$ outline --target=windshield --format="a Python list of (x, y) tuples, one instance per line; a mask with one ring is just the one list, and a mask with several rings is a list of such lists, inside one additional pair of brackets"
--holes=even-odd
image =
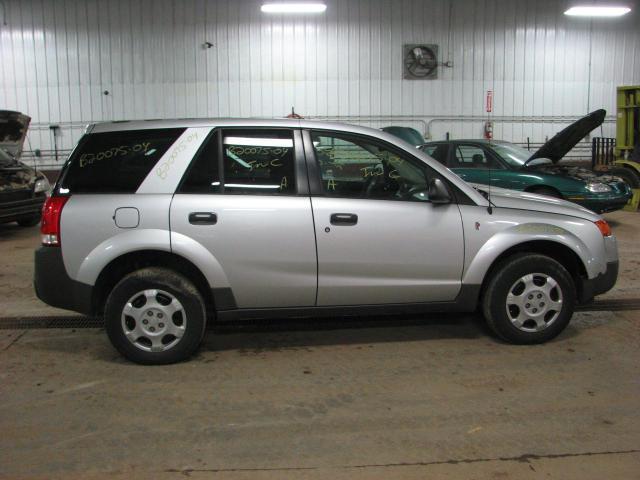
[(543, 164), (552, 163), (549, 159), (539, 158), (534, 159), (528, 162), (528, 159), (534, 154), (526, 149), (517, 145), (509, 143), (493, 143), (492, 145), (496, 153), (511, 166), (518, 168), (525, 166), (529, 166)]
[(492, 146), (497, 154), (512, 166), (518, 167), (522, 167), (529, 158), (531, 157), (532, 153), (526, 149), (517, 145), (508, 143), (494, 143)]

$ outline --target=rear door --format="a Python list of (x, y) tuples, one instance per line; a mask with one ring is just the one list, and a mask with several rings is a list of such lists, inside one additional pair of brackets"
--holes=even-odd
[(436, 173), (420, 160), (399, 149), (371, 137), (318, 130), (305, 134), (307, 159), (309, 167), (318, 254), (318, 306), (340, 305), (417, 303), (454, 300), (460, 290), (464, 253), (461, 215), (456, 203), (437, 205), (431, 203), (426, 192), (427, 183)]
[(181, 234), (195, 240), (212, 254), (222, 267), (238, 308), (250, 308), (311, 306), (315, 304), (317, 281), (317, 268), (314, 231), (306, 171), (299, 131), (294, 129), (272, 128), (240, 129), (226, 128), (213, 131), (192, 162), (172, 202), (170, 217), (172, 235)]

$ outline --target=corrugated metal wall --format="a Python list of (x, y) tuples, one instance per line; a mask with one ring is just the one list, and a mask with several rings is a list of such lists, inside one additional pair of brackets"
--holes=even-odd
[[(4, 0), (4, 25), (0, 25), (0, 108), (21, 110), (32, 116), (31, 148), (52, 149), (51, 124), (60, 125), (59, 147), (72, 148), (86, 123), (102, 120), (218, 116), (285, 116), (292, 107), (305, 116), (343, 117), (351, 121), (378, 126), (391, 123), (410, 125), (441, 139), (447, 131), (454, 137), (479, 137), (482, 133), (486, 89), (494, 91), (495, 138), (539, 143), (565, 125), (567, 119), (604, 106), (613, 118), (615, 86), (640, 83), (640, 16), (635, 12), (621, 19), (592, 21), (562, 16), (566, 2), (518, 0), (329, 0), (326, 14), (311, 16), (268, 16), (260, 12), (260, 0)], [(402, 47), (404, 43), (438, 43), (441, 60), (453, 62), (453, 68), (441, 67), (437, 81), (402, 80)], [(378, 121), (352, 117), (397, 117)], [(603, 133), (613, 135), (610, 122)]]

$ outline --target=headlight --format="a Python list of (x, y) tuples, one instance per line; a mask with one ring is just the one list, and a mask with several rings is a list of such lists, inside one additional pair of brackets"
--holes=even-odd
[(34, 189), (35, 193), (48, 192), (49, 192), (50, 188), (50, 184), (47, 178), (46, 177), (42, 177), (37, 180), (35, 184)]
[(612, 191), (611, 187), (603, 183), (597, 182), (591, 182), (586, 185), (586, 189), (591, 192), (596, 193), (604, 193)]

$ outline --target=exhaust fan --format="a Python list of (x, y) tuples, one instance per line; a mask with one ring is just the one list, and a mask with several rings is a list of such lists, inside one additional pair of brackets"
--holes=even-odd
[(410, 80), (437, 79), (438, 63), (437, 59), (438, 51), (438, 45), (428, 44), (405, 44), (403, 50), (404, 78)]

